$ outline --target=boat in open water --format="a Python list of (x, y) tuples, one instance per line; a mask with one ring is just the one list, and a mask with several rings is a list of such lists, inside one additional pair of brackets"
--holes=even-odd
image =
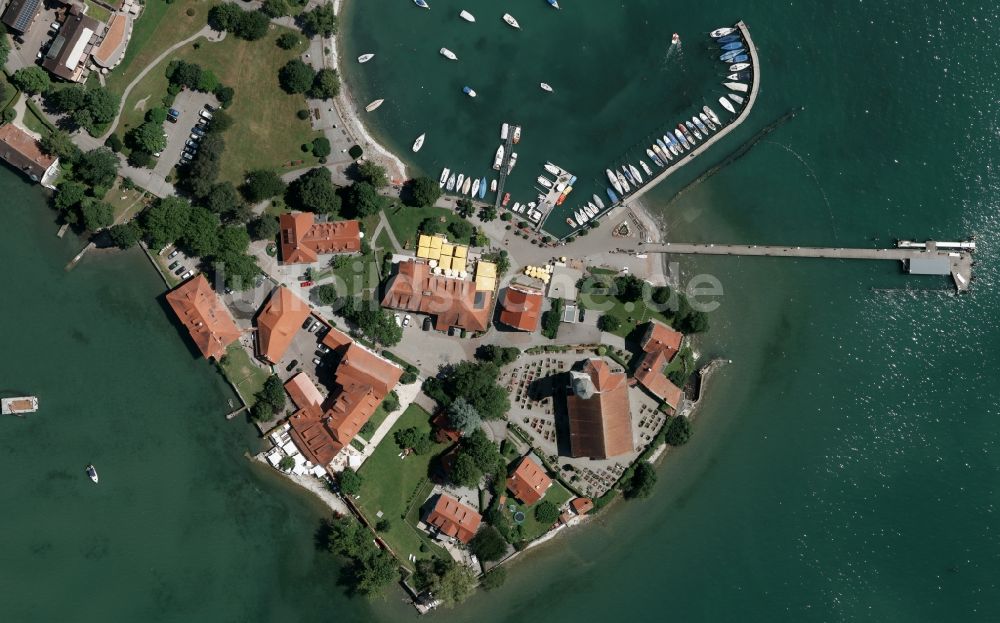
[(535, 179), (539, 184), (548, 189), (552, 187), (552, 182), (543, 176), (539, 176)]
[(516, 29), (520, 29), (520, 26), (517, 20), (513, 16), (508, 13), (505, 13), (502, 18), (508, 25)]
[(720, 45), (720, 49), (724, 51), (740, 50), (745, 48), (744, 47), (743, 43), (739, 41), (731, 42)]
[(385, 99), (377, 99), (368, 104), (365, 108), (367, 112), (372, 112), (378, 108), (384, 103)]
[(490, 181), (490, 192), (496, 192), (498, 187), (498, 180), (494, 179)]
[(446, 184), (450, 173), (450, 169), (446, 167), (443, 170), (439, 180), (439, 187), (443, 188)]
[(557, 0), (547, 0), (548, 4), (552, 7), (556, 9), (560, 8)]
[(735, 110), (731, 102), (724, 96), (719, 98), (719, 103), (724, 108), (731, 113), (735, 114)]
[[(645, 161), (640, 160), (640, 165), (643, 170), (647, 176), (652, 176), (652, 172), (651, 168), (647, 165)], [(654, 159), (655, 158), (655, 154), (653, 154)], [(647, 150), (651, 152), (652, 154), (651, 150)]]
[(723, 54), (719, 57), (722, 62), (739, 62), (735, 60), (741, 56), (746, 56), (741, 53), (745, 50), (739, 49), (741, 50), (734, 50), (728, 51)]
[(22, 416), (28, 413), (35, 413), (38, 409), (38, 399), (34, 396), (22, 396), (18, 397), (11, 397), (0, 399), (0, 413), (8, 415), (13, 415)]
[(625, 194), (631, 192), (631, 187), (626, 179), (625, 175), (621, 172), (618, 172), (617, 177), (622, 189)]
[(739, 81), (743, 81), (750, 80), (751, 76), (750, 71), (740, 71), (733, 73), (726, 76), (727, 80)]
[(472, 88), (468, 86), (464, 86), (463, 88), (463, 92), (467, 95), (472, 98), (475, 98), (477, 94), (476, 93)]
[(476, 21), (475, 17), (472, 14), (465, 10), (460, 11), (460, 17), (466, 21), (472, 23)]
[(551, 174), (557, 176), (561, 173), (560, 168), (550, 162), (546, 162), (543, 166), (544, 169)]
[(677, 139), (686, 151), (690, 151), (691, 147), (686, 138), (679, 128), (674, 130), (674, 134)]
[(517, 145), (520, 141), (521, 135), (521, 126), (515, 126), (512, 138), (512, 143)]
[(426, 9), (430, 9), (430, 7), (426, 0), (414, 0), (414, 2), (418, 7)]
[(85, 469), (87, 475), (95, 484), (99, 483), (99, 477), (96, 469), (93, 464), (88, 464)]
[(512, 152), (510, 158), (508, 162), (508, 176), (516, 164), (518, 155), (517, 152)]
[(358, 57), (358, 62), (363, 64), (374, 58), (375, 54), (373, 53), (367, 53)]
[(690, 121), (684, 121), (685, 125), (687, 129), (690, 133), (694, 135), (695, 139), (699, 141), (704, 139), (699, 131), (694, 124)]
[(632, 175), (636, 182), (636, 186), (637, 186), (643, 183), (643, 178), (638, 169), (635, 165), (629, 164), (628, 167), (632, 174)]
[(657, 167), (663, 168), (664, 164), (657, 155), (652, 148), (647, 148), (646, 151), (647, 157), (649, 157)]
[(698, 114), (698, 116), (704, 126), (707, 126), (708, 130), (713, 132), (717, 130), (717, 126), (711, 119), (708, 115), (702, 112)]
[(543, 90), (547, 92), (553, 92), (553, 88), (548, 84), (544, 82), (543, 82), (541, 83), (540, 84), (540, 88)]
[(451, 60), (457, 60), (457, 55), (453, 52), (447, 48), (443, 47), (439, 51), (441, 55)]
[(729, 98), (738, 104), (742, 105), (745, 102), (745, 98), (739, 95), (737, 95), (733, 93), (729, 93), (728, 96)]
[(500, 139), (503, 141), (507, 141), (509, 130), (509, 123), (503, 123), (501, 127)]
[(737, 29), (729, 27), (714, 29), (710, 34), (711, 37), (716, 39), (724, 36), (732, 34)]
[(412, 149), (413, 152), (419, 152), (423, 145), (425, 140), (426, 134), (422, 134), (418, 136), (413, 144)]
[(692, 117), (693, 122), (698, 129), (706, 138), (709, 134), (708, 129), (701, 121), (697, 116)]

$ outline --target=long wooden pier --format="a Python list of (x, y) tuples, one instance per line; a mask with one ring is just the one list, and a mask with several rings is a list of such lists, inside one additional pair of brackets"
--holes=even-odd
[(975, 242), (950, 243), (929, 241), (925, 243), (916, 243), (909, 241), (900, 241), (896, 248), (878, 249), (743, 245), (673, 243), (641, 243), (638, 253), (782, 257), (875, 260), (899, 260), (911, 274), (950, 274), (959, 293), (968, 290), (972, 277), (972, 252), (975, 248)]
[(500, 166), (498, 182), (494, 207), (497, 211), (501, 207), (503, 196), (505, 182), (509, 174), (509, 161), (512, 155), (513, 139), (513, 134), (517, 125), (508, 123), (509, 128), (507, 137), (504, 144), (505, 151)]

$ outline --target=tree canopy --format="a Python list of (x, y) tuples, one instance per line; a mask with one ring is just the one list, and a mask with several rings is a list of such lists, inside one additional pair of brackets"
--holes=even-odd
[(109, 204), (93, 199), (87, 198), (81, 205), (81, 214), (84, 226), (91, 231), (96, 231), (109, 226), (113, 223), (113, 208)]
[(159, 200), (141, 214), (141, 221), (147, 242), (153, 251), (164, 248), (168, 244), (177, 240), (184, 232), (191, 214), (191, 206), (187, 200), (177, 197), (166, 197)]
[(139, 149), (151, 154), (160, 152), (167, 146), (167, 139), (161, 124), (151, 121), (146, 121), (129, 132), (128, 139), (134, 149)]
[(340, 312), (342, 316), (354, 324), (370, 339), (381, 345), (389, 347), (393, 346), (401, 340), (402, 334), (402, 328), (397, 325), (392, 314), (384, 309), (367, 303), (353, 297), (346, 297), (342, 302)]
[(77, 147), (68, 133), (62, 130), (57, 129), (41, 137), (40, 146), (45, 153), (67, 160), (74, 160), (80, 153), (79, 147)]
[(219, 216), (224, 222), (245, 222), (249, 217), (251, 213), (247, 205), (240, 194), (231, 182), (221, 182), (213, 185), (205, 199), (205, 204), (207, 208)]
[(316, 72), (308, 93), (309, 97), (317, 99), (331, 99), (337, 96), (340, 92), (340, 78), (338, 73), (335, 69), (329, 68), (323, 68)]
[(442, 191), (437, 181), (429, 177), (420, 177), (409, 181), (409, 192), (404, 194), (407, 204), (416, 207), (433, 206), (437, 200), (441, 197)]
[(285, 193), (287, 186), (281, 178), (275, 171), (268, 169), (258, 169), (248, 173), (246, 179), (241, 187), (241, 191), (246, 199), (252, 203), (257, 203), (275, 197), (281, 196)]
[(41, 66), (31, 65), (17, 70), (10, 78), (11, 83), (20, 90), (31, 95), (47, 92), (51, 86), (51, 81), (48, 74)]
[(498, 384), (499, 369), (494, 363), (484, 362), (463, 361), (444, 369), (438, 377), (428, 379), (425, 383), (425, 392), (440, 403), (443, 407), (447, 407), (460, 396), (464, 396), (467, 401), (474, 406), (484, 420), (497, 420), (502, 418), (510, 408), (510, 402), (506, 388)]
[(291, 204), (298, 209), (323, 214), (336, 214), (340, 212), (341, 200), (333, 183), (331, 171), (324, 167), (318, 167), (310, 170), (292, 182), (289, 188), (288, 197)]
[(558, 519), (559, 515), (558, 507), (550, 501), (543, 500), (535, 507), (534, 512), (535, 517), (538, 522), (544, 525), (551, 525)]
[(367, 182), (379, 189), (388, 186), (389, 182), (388, 175), (385, 167), (373, 161), (367, 160), (357, 165), (357, 174), (361, 181)]
[(373, 543), (371, 533), (354, 518), (348, 516), (337, 518), (326, 524), (326, 540), (330, 550), (350, 559), (351, 564), (344, 566), (341, 572), (341, 579), (352, 591), (365, 596), (377, 596), (389, 585), (399, 579), (396, 562), (388, 552), (380, 549)]
[(688, 442), (691, 436), (691, 428), (690, 423), (686, 417), (680, 416), (674, 416), (666, 425), (666, 430), (665, 439), (670, 445), (677, 446), (683, 445)]
[(470, 240), (474, 231), (473, 226), (468, 222), (464, 220), (457, 220), (450, 223), (447, 228), (455, 241), (467, 244)]
[(341, 490), (344, 494), (353, 496), (360, 492), (362, 484), (362, 479), (353, 468), (347, 467), (338, 475), (338, 482)]
[(352, 215), (358, 218), (364, 218), (378, 213), (384, 209), (387, 203), (387, 199), (379, 194), (374, 186), (367, 182), (362, 181), (353, 183), (346, 191), (346, 206)]
[(394, 435), (394, 440), (400, 448), (413, 450), (416, 454), (421, 455), (426, 454), (432, 449), (433, 445), (428, 433), (416, 427), (399, 430)]
[(280, 229), (279, 221), (277, 217), (269, 214), (262, 214), (249, 222), (247, 228), (250, 235), (254, 240), (265, 240), (274, 239), (277, 235)]
[(464, 434), (469, 434), (478, 429), (481, 424), (482, 419), (478, 411), (474, 406), (467, 401), (464, 396), (460, 396), (451, 403), (447, 410), (450, 424), (457, 430), (461, 431)]
[(657, 480), (657, 476), (653, 467), (648, 461), (641, 461), (636, 464), (632, 478), (624, 484), (624, 493), (627, 498), (645, 498), (649, 496)]
[(521, 352), (517, 347), (504, 347), (492, 344), (485, 344), (476, 349), (475, 357), (480, 360), (493, 363), (500, 368), (513, 362), (520, 356)]
[(622, 324), (621, 320), (616, 316), (609, 314), (603, 314), (598, 321), (598, 328), (603, 331), (608, 332), (613, 332), (619, 330)]
[(287, 62), (279, 71), (278, 77), (281, 88), (289, 94), (299, 94), (304, 93), (312, 87), (316, 72), (308, 65), (298, 58), (295, 58)]
[(190, 214), (178, 243), (190, 255), (205, 257), (214, 255), (218, 249), (219, 241), (219, 217), (207, 209), (199, 206), (191, 207)]
[(128, 249), (137, 244), (141, 238), (143, 233), (141, 227), (133, 220), (128, 222), (112, 226), (109, 231), (110, 238), (113, 244), (121, 249)]
[(503, 558), (507, 551), (507, 544), (504, 538), (496, 528), (490, 525), (486, 525), (480, 529), (469, 543), (471, 551), (482, 561), (497, 561)]
[(93, 187), (107, 190), (113, 184), (120, 164), (118, 158), (109, 148), (101, 147), (81, 154), (75, 160), (73, 172), (75, 178)]
[(338, 21), (331, 2), (327, 2), (301, 14), (300, 21), (303, 32), (309, 37), (320, 35), (326, 38), (330, 37), (337, 32)]

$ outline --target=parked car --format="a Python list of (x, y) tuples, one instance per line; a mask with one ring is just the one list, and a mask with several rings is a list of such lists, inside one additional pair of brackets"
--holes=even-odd
[(181, 267), (175, 270), (174, 274), (178, 276), (180, 275), (187, 270), (185, 266), (181, 266)]
[(175, 260), (175, 261), (171, 263), (168, 267), (168, 270), (172, 271), (178, 267), (180, 262)]
[(216, 109), (214, 106), (208, 103), (207, 102), (204, 106), (204, 108), (208, 111), (215, 111)]
[(317, 366), (319, 366), (321, 365), (321, 361), (319, 358), (315, 358), (311, 361)]
[(430, 317), (425, 317), (422, 327), (424, 331), (430, 331), (432, 328), (432, 322)]
[(168, 116), (172, 116), (176, 118), (179, 118), (181, 114), (178, 110), (173, 108), (169, 108), (168, 111)]
[(197, 150), (198, 144), (196, 141), (190, 139), (186, 140), (185, 145), (195, 150)]
[(310, 287), (315, 283), (312, 281), (301, 281), (300, 283), (300, 287)]
[(317, 331), (321, 325), (322, 324), (318, 322), (314, 322), (313, 325), (307, 330), (311, 333), (313, 333)]
[(403, 319), (403, 326), (406, 327), (410, 325), (411, 318), (411, 314), (406, 314)]
[(171, 252), (168, 256), (168, 259), (172, 259), (176, 257), (180, 253), (179, 249), (175, 249), (175, 250)]
[(285, 367), (286, 372), (289, 372), (295, 368), (298, 364), (298, 360), (294, 359)]
[(54, 31), (59, 31), (60, 27), (61, 27), (61, 23), (57, 21), (55, 21), (50, 25), (50, 29)]
[(302, 325), (302, 328), (308, 330), (312, 328), (312, 326), (316, 321), (312, 316), (308, 316), (305, 320)]
[(326, 346), (321, 344), (318, 348), (317, 352), (321, 354), (322, 355), (328, 354), (332, 351), (331, 350), (330, 348)]
[(206, 132), (197, 126), (196, 126), (191, 129), (192, 135), (197, 136), (200, 140), (200, 138), (204, 137), (205, 133)]
[(322, 351), (318, 349), (317, 349), (314, 354), (318, 357), (320, 357), (324, 356), (325, 353)]
[(179, 277), (183, 280), (185, 280), (193, 276), (193, 271), (188, 271), (183, 274)]
[(212, 119), (213, 117), (212, 113), (206, 110), (202, 110), (198, 112), (200, 116), (205, 119)]
[(203, 137), (193, 132), (191, 132), (189, 136), (190, 139), (194, 141), (198, 141)]

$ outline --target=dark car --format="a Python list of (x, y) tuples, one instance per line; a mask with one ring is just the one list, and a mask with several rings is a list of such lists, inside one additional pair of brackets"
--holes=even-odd
[(432, 322), (430, 317), (426, 317), (423, 322), (422, 327), (424, 331), (430, 331), (432, 327)]
[(204, 130), (196, 126), (194, 127), (193, 127), (191, 131), (193, 135), (199, 137), (199, 138), (204, 136), (205, 134)]
[(185, 266), (182, 266), (177, 269), (174, 272), (175, 275), (179, 276), (188, 270), (186, 268)]
[(302, 325), (302, 329), (304, 329), (308, 330), (311, 328), (315, 321), (313, 317), (309, 315), (305, 320)]
[(168, 270), (172, 271), (179, 266), (179, 261), (174, 261), (168, 266)]
[(286, 372), (290, 372), (291, 371), (298, 365), (298, 361), (294, 359), (286, 366)]

